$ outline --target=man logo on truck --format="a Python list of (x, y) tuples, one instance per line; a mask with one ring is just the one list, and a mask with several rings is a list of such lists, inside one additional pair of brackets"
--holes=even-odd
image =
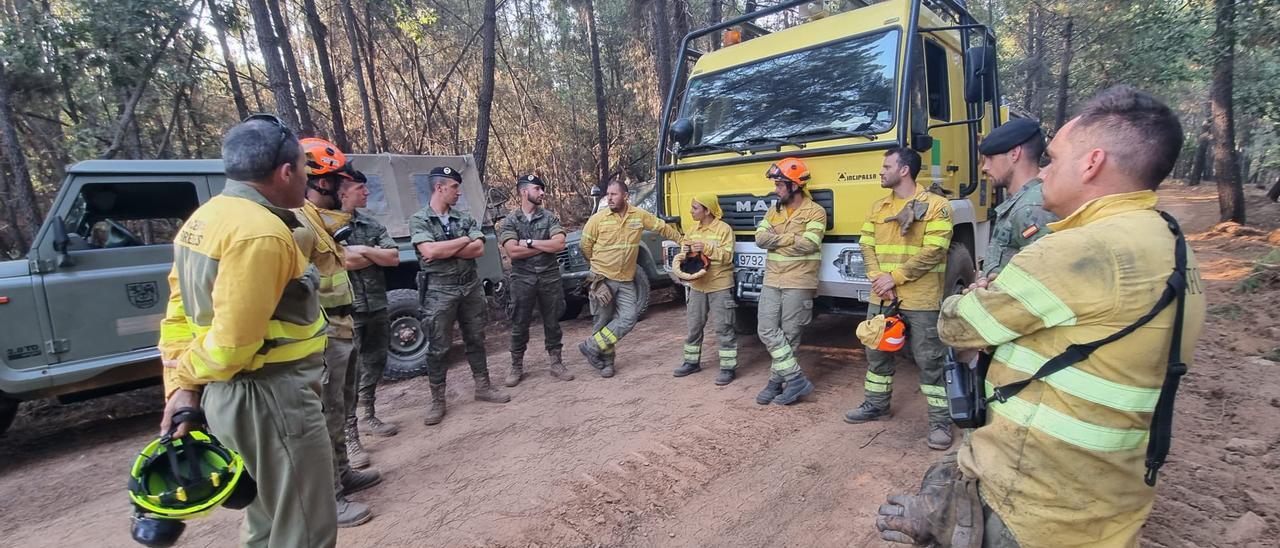
[(770, 207), (776, 204), (777, 198), (767, 201), (762, 199), (753, 201), (749, 200), (735, 202), (735, 208), (736, 212), (745, 212), (768, 211)]

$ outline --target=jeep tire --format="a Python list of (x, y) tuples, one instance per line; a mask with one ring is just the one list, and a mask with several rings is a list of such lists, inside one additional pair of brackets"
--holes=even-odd
[(419, 305), (418, 292), (413, 289), (396, 289), (388, 292), (388, 307), (389, 345), (384, 379), (400, 380), (419, 376), (426, 373), (427, 338), (421, 326), (424, 313)]

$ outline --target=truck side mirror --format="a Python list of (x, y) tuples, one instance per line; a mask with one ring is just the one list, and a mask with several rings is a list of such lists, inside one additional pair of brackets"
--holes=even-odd
[(50, 221), (50, 227), (53, 239), (52, 244), (54, 249), (58, 254), (58, 266), (71, 266), (73, 262), (68, 252), (69, 248), (70, 240), (63, 220), (59, 217), (53, 216)]
[(675, 141), (682, 147), (687, 146), (692, 139), (694, 131), (693, 123), (687, 118), (680, 118), (672, 123), (668, 133), (671, 139)]
[(921, 152), (922, 153), (930, 150), (933, 144), (933, 138), (927, 133), (922, 133), (912, 132), (910, 147), (917, 152)]
[(994, 48), (989, 46), (976, 46), (969, 48), (966, 52), (966, 64), (969, 70), (965, 76), (965, 100), (970, 103), (981, 103), (991, 100), (995, 92), (996, 57)]

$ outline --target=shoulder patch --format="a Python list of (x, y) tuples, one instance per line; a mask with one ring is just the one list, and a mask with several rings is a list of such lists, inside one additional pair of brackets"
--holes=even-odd
[(1039, 226), (1033, 224), (1022, 231), (1021, 235), (1023, 239), (1028, 238), (1033, 236), (1039, 232)]

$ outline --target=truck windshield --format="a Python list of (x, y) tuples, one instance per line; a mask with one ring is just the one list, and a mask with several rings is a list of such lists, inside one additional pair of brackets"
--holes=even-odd
[(773, 144), (781, 141), (800, 142), (854, 135), (876, 135), (893, 127), (896, 56), (899, 42), (897, 29), (787, 54), (695, 78), (690, 81), (681, 115), (694, 123), (694, 139), (684, 148), (688, 153), (723, 151), (731, 145), (757, 142)]

